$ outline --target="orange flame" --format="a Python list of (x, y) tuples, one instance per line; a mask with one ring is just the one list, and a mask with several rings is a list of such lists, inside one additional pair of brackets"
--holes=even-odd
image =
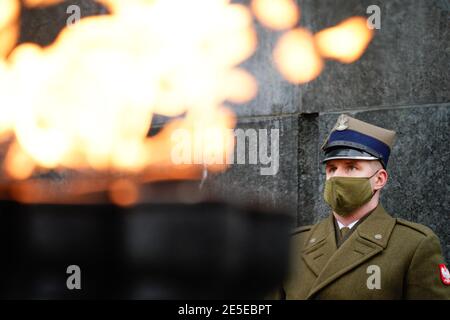
[[(117, 203), (125, 205), (136, 202), (133, 183), (164, 178), (193, 178), (204, 165), (213, 172), (226, 169), (225, 155), (235, 146), (230, 129), (236, 125), (235, 115), (225, 107), (225, 101), (244, 103), (254, 98), (257, 92), (257, 83), (253, 76), (238, 66), (253, 54), (258, 44), (252, 14), (248, 7), (225, 0), (97, 0), (108, 8), (112, 14), (85, 18), (69, 28), (64, 29), (53, 44), (44, 48), (28, 43), (14, 47), (18, 34), (19, 0), (0, 0), (0, 143), (8, 148), (2, 169), (14, 180), (25, 180), (41, 169), (62, 168), (109, 173), (124, 173), (131, 176), (110, 188), (110, 197)], [(349, 62), (361, 55), (373, 35), (362, 27), (362, 18), (354, 18), (318, 33), (315, 37), (306, 29), (300, 28), (284, 32), (274, 51), (275, 64), (286, 79), (295, 83), (305, 83), (317, 77), (323, 69), (323, 57)], [(293, 0), (253, 0), (251, 6), (254, 14), (264, 25), (277, 30), (290, 28), (298, 23), (300, 10)], [(184, 152), (201, 145), (201, 157), (192, 164), (173, 164), (173, 156), (179, 151), (172, 142), (180, 133), (185, 135), (179, 142)], [(155, 114), (167, 116), (184, 116), (168, 122), (156, 136), (146, 137)], [(56, 4), (63, 0), (23, 0), (24, 6), (35, 7)], [(32, 199), (37, 190), (34, 184), (24, 185), (18, 184), (17, 190), (26, 190), (24, 199)], [(80, 182), (83, 188), (103, 188), (109, 184), (103, 182), (88, 186)], [(126, 198), (116, 197), (124, 189), (128, 190)], [(208, 159), (223, 160), (212, 163)]]
[[(30, 44), (22, 44), (14, 50), (7, 65), (0, 65), (9, 71), (3, 79), (10, 83), (8, 106), (1, 109), (2, 115), (13, 109), (2, 125), (1, 132), (5, 133), (12, 129), (18, 142), (8, 150), (5, 170), (13, 179), (27, 179), (33, 171), (22, 168), (51, 168), (64, 167), (78, 169), (114, 170), (139, 172), (156, 163), (170, 163), (170, 148), (161, 148), (161, 144), (170, 146), (170, 137), (161, 134), (151, 138), (146, 137), (154, 113), (170, 116), (186, 113), (186, 118), (175, 123), (192, 131), (192, 115), (197, 114), (195, 121), (196, 127), (208, 125), (224, 129), (234, 122), (232, 114), (218, 112), (224, 101), (246, 102), (256, 94), (256, 82), (251, 75), (235, 66), (252, 54), (256, 46), (256, 36), (252, 26), (252, 18), (247, 8), (241, 5), (232, 5), (222, 0), (198, 0), (189, 2), (178, 0), (133, 1), (131, 5), (106, 0), (102, 2), (116, 5), (114, 15), (83, 19), (73, 27), (64, 29), (53, 45), (43, 48)], [(226, 147), (218, 142), (205, 147), (205, 154), (211, 153), (208, 148)], [(26, 90), (26, 95), (20, 94), (19, 90)]]
[(373, 37), (373, 30), (368, 28), (366, 18), (362, 17), (354, 17), (347, 19), (336, 26), (321, 31), (315, 35), (318, 50), (323, 57), (339, 60), (340, 62), (347, 63), (351, 63), (357, 60), (364, 52)]
[(279, 41), (274, 52), (274, 60), (281, 74), (289, 81), (295, 83), (304, 83), (312, 80), (319, 75), (323, 68), (323, 62), (321, 57), (315, 48), (314, 41), (312, 34), (307, 29), (298, 28), (284, 34)]
[(134, 204), (138, 202), (139, 196), (139, 190), (136, 184), (132, 181), (125, 179), (119, 179), (113, 182), (110, 187), (109, 192), (112, 202), (118, 205), (126, 207)]
[(23, 4), (28, 7), (42, 7), (52, 5), (54, 5), (66, 1), (64, 0), (22, 0)]
[(300, 14), (300, 10), (293, 0), (252, 0), (251, 7), (255, 15), (262, 24), (272, 29), (281, 30), (291, 28), (297, 24), (299, 19)]
[(19, 32), (19, 27), (17, 22), (20, 8), (18, 0), (2, 0), (0, 3), (0, 73), (2, 70), (1, 59), (5, 57), (13, 48), (17, 40)]

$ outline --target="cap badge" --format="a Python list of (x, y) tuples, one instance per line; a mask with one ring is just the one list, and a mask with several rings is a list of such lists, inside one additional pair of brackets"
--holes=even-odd
[(338, 119), (335, 128), (336, 130), (341, 131), (346, 130), (348, 127), (348, 119), (345, 115), (341, 115)]
[(445, 264), (440, 264), (439, 266), (440, 272), (440, 276), (443, 283), (448, 286), (449, 284), (450, 286), (450, 273)]

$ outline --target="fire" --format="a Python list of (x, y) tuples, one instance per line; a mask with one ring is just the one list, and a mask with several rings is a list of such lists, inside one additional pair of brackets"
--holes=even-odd
[(40, 7), (52, 5), (65, 1), (63, 0), (22, 0), (25, 6), (30, 7)]
[(279, 70), (284, 77), (291, 82), (296, 83), (305, 83), (310, 81), (317, 77), (321, 72), (323, 68), (323, 61), (314, 44), (313, 36), (309, 31), (299, 28), (284, 34), (279, 41), (274, 52), (274, 60)]
[[(256, 45), (256, 36), (252, 27), (252, 18), (248, 9), (241, 5), (230, 5), (226, 1), (200, 0), (189, 2), (177, 0), (135, 1), (123, 11), (119, 5), (113, 15), (83, 19), (73, 27), (64, 30), (52, 46), (43, 48), (30, 44), (24, 44), (17, 47), (8, 60), (8, 82), (12, 82), (8, 107), (1, 111), (16, 110), (11, 124), (2, 126), (2, 133), (13, 128), (17, 143), (7, 151), (6, 173), (16, 179), (28, 178), (30, 171), (21, 169), (34, 167), (53, 168), (64, 167), (76, 169), (93, 168), (97, 170), (114, 170), (138, 172), (151, 165), (170, 162), (170, 152), (161, 155), (162, 150), (153, 147), (161, 144), (158, 139), (164, 138), (166, 144), (171, 144), (166, 134), (150, 138), (146, 137), (154, 113), (172, 117), (186, 113), (185, 120), (175, 122), (182, 128), (193, 130), (200, 126), (217, 126), (224, 129), (234, 125), (234, 116), (220, 111), (225, 100), (236, 102), (249, 101), (256, 93), (256, 82), (250, 74), (236, 66), (254, 52)], [(224, 121), (215, 121), (220, 113)], [(19, 89), (27, 91), (26, 95), (20, 94)]]
[(298, 22), (300, 13), (298, 8), (294, 0), (252, 0), (251, 5), (253, 11), (255, 15), (262, 24), (270, 28), (277, 30), (281, 30), (294, 27)]
[(6, 56), (13, 47), (18, 37), (19, 27), (17, 22), (20, 8), (18, 0), (2, 0), (0, 3), (0, 71), (2, 71), (2, 63), (1, 59)]
[[(39, 170), (66, 168), (76, 170), (90, 170), (107, 173), (118, 172), (145, 177), (150, 180), (158, 174), (156, 168), (168, 168), (160, 177), (191, 177), (189, 166), (174, 166), (171, 160), (173, 136), (178, 132), (187, 132), (203, 149), (203, 158), (196, 163), (213, 171), (224, 170), (226, 161), (211, 163), (204, 159), (220, 158), (235, 146), (229, 129), (235, 126), (235, 116), (226, 106), (226, 102), (245, 103), (254, 98), (257, 92), (257, 83), (253, 76), (238, 66), (253, 54), (258, 46), (251, 8), (240, 4), (233, 4), (228, 0), (97, 0), (109, 8), (110, 14), (85, 18), (74, 25), (63, 30), (53, 44), (43, 47), (28, 43), (14, 47), (17, 40), (20, 8), (18, 0), (1, 0), (0, 5), (0, 142), (8, 149), (2, 166), (8, 177), (15, 180), (26, 180)], [(274, 52), (276, 66), (290, 82), (303, 83), (316, 78), (323, 68), (323, 58), (335, 58), (347, 62), (360, 56), (371, 39), (361, 28), (360, 19), (321, 32), (314, 36), (307, 29), (299, 28), (284, 32)], [(253, 0), (251, 7), (254, 14), (264, 25), (278, 30), (291, 28), (298, 22), (300, 10), (292, 0), (269, 1)], [(165, 125), (157, 136), (147, 137), (153, 118), (156, 114), (176, 118)], [(30, 7), (40, 7), (58, 3), (62, 0), (24, 0), (23, 4)], [(117, 188), (131, 190), (129, 198), (116, 200), (126, 204), (134, 198), (133, 183), (123, 183)]]
[(323, 57), (334, 59), (338, 60), (343, 63), (351, 63), (360, 58), (373, 37), (373, 30), (368, 28), (366, 19), (362, 17), (352, 17), (342, 22), (338, 25), (321, 31), (315, 35), (317, 47)]
[(126, 207), (138, 202), (139, 198), (139, 190), (135, 183), (129, 180), (125, 179), (119, 179), (112, 183), (109, 189), (109, 194), (111, 199), (113, 203)]

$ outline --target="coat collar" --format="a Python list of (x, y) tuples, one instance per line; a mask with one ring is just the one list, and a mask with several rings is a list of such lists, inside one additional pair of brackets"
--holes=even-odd
[(320, 222), (312, 229), (308, 238), (307, 238), (305, 246), (303, 250), (302, 256), (305, 262), (317, 277), (319, 275), (326, 263), (331, 257), (337, 249), (334, 227), (333, 215), (331, 213), (330, 216)]
[(390, 216), (384, 209), (380, 203), (375, 210), (363, 221), (346, 241), (337, 250), (335, 235), (333, 217), (332, 213), (329, 217), (318, 224), (311, 231), (306, 243), (302, 256), (307, 265), (317, 277), (309, 293), (307, 299), (311, 297), (330, 283), (356, 267), (383, 250), (387, 246), (390, 236), (395, 225), (395, 219)]

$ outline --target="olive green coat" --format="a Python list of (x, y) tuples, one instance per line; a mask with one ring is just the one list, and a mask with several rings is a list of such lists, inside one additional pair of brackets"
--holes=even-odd
[(399, 219), (394, 219), (379, 205), (356, 229), (341, 246), (337, 249), (334, 223), (332, 215), (313, 226), (299, 228), (293, 233), (292, 263), (289, 277), (279, 294), (286, 299), (450, 299), (450, 288), (441, 281), (439, 265), (444, 263), (438, 238), (430, 229), (422, 225)]

